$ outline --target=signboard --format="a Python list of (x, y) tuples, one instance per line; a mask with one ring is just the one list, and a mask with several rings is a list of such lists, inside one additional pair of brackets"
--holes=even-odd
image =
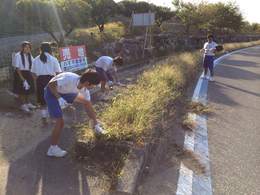
[(132, 17), (133, 22), (133, 26), (151, 26), (155, 24), (155, 13), (140, 13), (136, 14), (133, 14)]
[(87, 58), (86, 53), (86, 49), (84, 45), (80, 45), (82, 46), (72, 46), (60, 48), (60, 52), (61, 66), (62, 70), (65, 71), (74, 72), (83, 69), (87, 68), (88, 66)]

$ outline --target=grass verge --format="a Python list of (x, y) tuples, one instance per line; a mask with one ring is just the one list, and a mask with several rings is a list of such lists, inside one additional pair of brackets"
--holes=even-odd
[[(174, 109), (174, 102), (181, 97), (187, 85), (196, 75), (200, 58), (200, 55), (197, 51), (192, 53), (184, 53), (170, 57), (158, 63), (151, 69), (143, 73), (143, 74), (138, 80), (136, 84), (125, 90), (115, 97), (110, 105), (104, 109), (102, 113), (100, 113), (99, 118), (102, 122), (104, 127), (108, 132), (108, 135), (102, 139), (116, 140), (122, 142), (129, 141), (140, 144), (151, 137), (153, 132), (152, 131), (162, 119), (167, 109)], [(84, 127), (83, 135), (84, 139), (93, 140), (96, 138), (88, 127)]]

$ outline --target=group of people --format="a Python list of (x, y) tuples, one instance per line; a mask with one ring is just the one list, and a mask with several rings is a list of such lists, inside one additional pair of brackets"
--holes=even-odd
[[(94, 124), (93, 129), (96, 133), (103, 134), (105, 132), (96, 118), (96, 114), (92, 106), (89, 90), (97, 85), (101, 84), (101, 89), (104, 93), (106, 90), (106, 83), (110, 87), (114, 84), (121, 85), (116, 74), (117, 70), (116, 67), (123, 64), (123, 59), (119, 57), (112, 58), (108, 56), (101, 56), (95, 63), (95, 71), (89, 70), (80, 75), (70, 72), (62, 72), (58, 59), (53, 56), (51, 44), (47, 42), (43, 42), (40, 47), (40, 54), (34, 59), (31, 54), (32, 46), (30, 42), (23, 42), (21, 45), (21, 50), (15, 55), (14, 66), (15, 64), (14, 79), (14, 93), (18, 95), (21, 105), (21, 110), (28, 112), (37, 107), (29, 101), (29, 96), (34, 93), (36, 88), (37, 101), (41, 108), (42, 119), (46, 122), (48, 115), (55, 121), (54, 128), (52, 134), (51, 144), (47, 153), (48, 156), (61, 157), (65, 156), (67, 152), (59, 147), (58, 143), (64, 124), (62, 113), (62, 109), (75, 102), (82, 103), (85, 107), (88, 115)], [(213, 81), (214, 58), (217, 45), (213, 40), (213, 36), (209, 34), (208, 39), (201, 51), (204, 53), (204, 58), (203, 62), (204, 72), (203, 78)], [(207, 76), (208, 68), (210, 71), (210, 77)]]
[(114, 82), (120, 85), (116, 72), (116, 65), (122, 65), (123, 61), (121, 57), (112, 58), (108, 56), (103, 56), (98, 59), (95, 64), (96, 71), (88, 70), (80, 75), (70, 72), (62, 72), (58, 59), (53, 56), (51, 44), (47, 42), (43, 42), (40, 47), (40, 53), (37, 57), (33, 58), (31, 52), (32, 46), (30, 42), (23, 42), (21, 45), (21, 50), (15, 55), (14, 66), (15, 64), (14, 79), (14, 93), (18, 95), (21, 105), (21, 109), (25, 112), (29, 112), (37, 107), (31, 103), (29, 97), (36, 89), (37, 101), (41, 108), (41, 112), (43, 120), (47, 120), (48, 114), (55, 122), (54, 128), (52, 133), (51, 144), (47, 152), (47, 156), (60, 157), (66, 156), (67, 152), (61, 149), (58, 145), (59, 138), (64, 125), (62, 110), (70, 104), (77, 102), (83, 104), (89, 117), (94, 122), (93, 130), (99, 134), (104, 134), (105, 132), (96, 118), (96, 114), (92, 106), (89, 90), (101, 83), (101, 87), (102, 91), (106, 91), (106, 83), (110, 85)]

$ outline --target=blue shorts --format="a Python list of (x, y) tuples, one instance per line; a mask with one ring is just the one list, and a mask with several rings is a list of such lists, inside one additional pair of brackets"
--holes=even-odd
[(210, 68), (208, 69), (213, 70), (214, 66), (214, 58), (216, 57), (212, 56), (209, 56), (205, 55), (203, 60), (203, 64), (204, 68)]
[(96, 68), (96, 72), (98, 73), (101, 80), (102, 81), (107, 81), (105, 82), (112, 81), (113, 81), (113, 78), (109, 71), (104, 71), (102, 68), (98, 67), (94, 67)]
[[(44, 90), (44, 96), (47, 106), (50, 117), (55, 118), (62, 118), (62, 110), (59, 104), (58, 100), (52, 93), (48, 87), (47, 86)], [(59, 95), (69, 103), (73, 103), (78, 94), (79, 93), (72, 93), (68, 94), (61, 94)]]

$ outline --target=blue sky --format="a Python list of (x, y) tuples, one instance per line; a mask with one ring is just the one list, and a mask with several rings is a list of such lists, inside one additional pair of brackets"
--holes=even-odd
[[(239, 6), (241, 11), (242, 11), (243, 15), (247, 21), (251, 22), (255, 22), (260, 23), (260, 0), (232, 0), (232, 2), (234, 2)], [(171, 2), (173, 1), (171, 0), (141, 0), (148, 2), (153, 3), (157, 5), (161, 5), (165, 6), (170, 7), (172, 6)], [(214, 2), (212, 3), (219, 2), (227, 2), (227, 0), (206, 0), (209, 2)], [(200, 2), (200, 0), (183, 0), (185, 1), (196, 2)], [(118, 2), (121, 0), (116, 0), (114, 1)]]

